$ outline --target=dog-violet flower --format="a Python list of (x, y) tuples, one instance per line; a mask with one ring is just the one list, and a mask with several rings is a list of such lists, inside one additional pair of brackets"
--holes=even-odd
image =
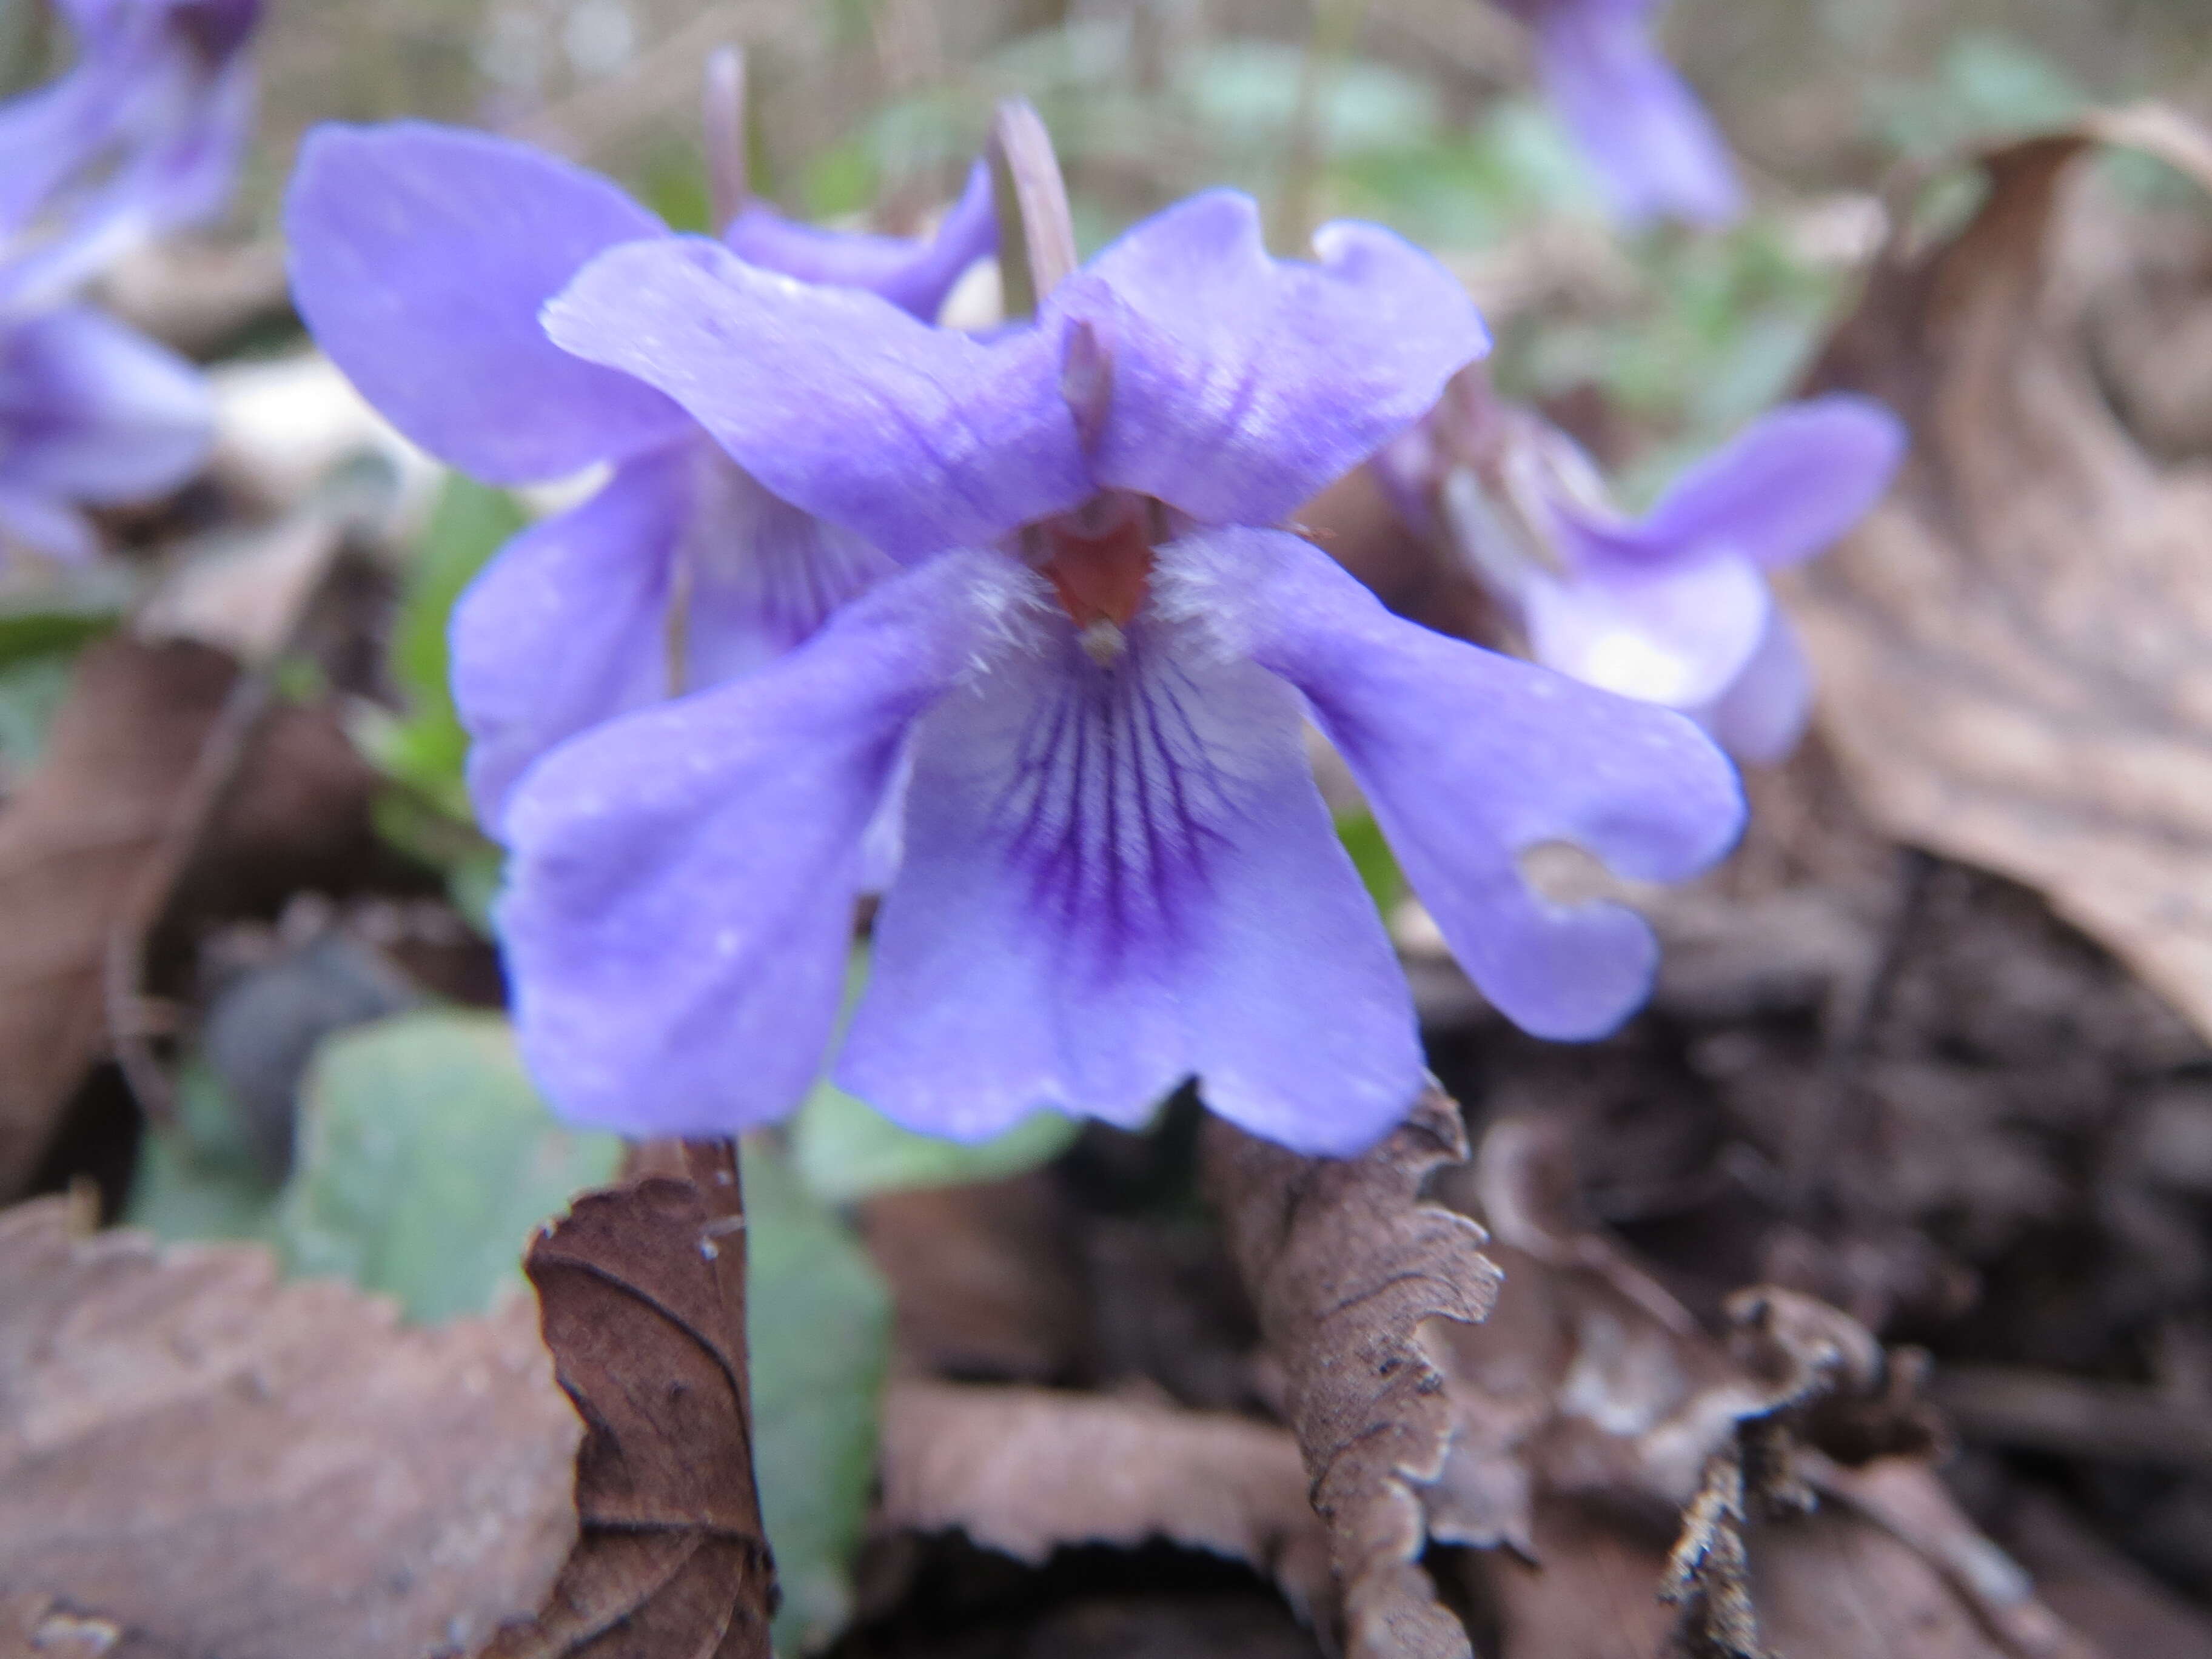
[(1650, 16), (1661, 0), (1496, 0), (1535, 32), (1540, 70), (1548, 98), (1596, 173), (1616, 218), (1633, 225), (1670, 217), (1701, 224), (1726, 223), (1740, 213), (1742, 198), (1725, 143), (1700, 102), (1650, 40)]
[(0, 299), (19, 307), (63, 295), (142, 240), (216, 216), (228, 201), (252, 129), (255, 88), (247, 43), (259, 18), (261, 0), (63, 0), (80, 46), (76, 64), (59, 79), (0, 108), (0, 236), (38, 235), (35, 249), (15, 261), (0, 288)]
[[(595, 254), (622, 243), (681, 246), (661, 221), (607, 180), (520, 144), (466, 131), (408, 123), (369, 129), (326, 125), (310, 134), (285, 207), (295, 299), (317, 341), (377, 408), (422, 447), (461, 470), (498, 484), (556, 478), (605, 462), (611, 477), (585, 503), (525, 531), (495, 557), (462, 598), (451, 623), (456, 704), (472, 739), (468, 780), (482, 823), (496, 836), (511, 785), (546, 748), (601, 720), (666, 695), (669, 605), (682, 593), (686, 684), (696, 688), (758, 667), (811, 635), (836, 607), (893, 568), (862, 534), (792, 504), (726, 454), (678, 404), (641, 380), (563, 351), (545, 337), (538, 312)], [(726, 245), (748, 259), (822, 283), (852, 283), (925, 320), (994, 234), (988, 175), (980, 167), (933, 240), (836, 235), (788, 223), (757, 204), (732, 216)]]
[(0, 313), (0, 546), (21, 547), (67, 561), (88, 560), (97, 551), (97, 538), (82, 509), (158, 496), (192, 475), (212, 440), (212, 405), (204, 381), (192, 365), (94, 309), (67, 305), (21, 318)]
[(1810, 711), (1811, 680), (1802, 652), (1763, 574), (1814, 556), (1843, 535), (1884, 495), (1907, 444), (1902, 422), (1878, 402), (1841, 393), (1781, 407), (1751, 424), (1730, 443), (1688, 469), (1640, 520), (1617, 511), (1595, 467), (1575, 442), (1534, 412), (1502, 401), (1479, 368), (1459, 376), (1429, 416), (1378, 457), (1376, 465), (1411, 524), (1457, 553), (1516, 624), (1534, 659), (1584, 683), (1680, 710), (1701, 720), (1741, 762), (1778, 762), (1797, 743)]
[(988, 338), (933, 330), (872, 294), (793, 283), (700, 239), (639, 242), (601, 254), (545, 312), (561, 346), (659, 386), (777, 495), (879, 545), (911, 568), (847, 605), (808, 643), (757, 675), (611, 722), (549, 754), (519, 787), (507, 817), (513, 856), (501, 917), (526, 1059), (567, 1116), (643, 1133), (726, 1133), (788, 1111), (817, 1074), (840, 1006), (865, 828), (909, 748), (904, 859), (877, 914), (873, 972), (843, 1042), (837, 1080), (909, 1127), (960, 1139), (988, 1137), (1041, 1106), (1133, 1126), (1194, 1075), (1212, 1108), (1253, 1131), (1306, 1151), (1351, 1152), (1402, 1117), (1423, 1075), (1413, 1012), (1395, 957), (1312, 781), (1302, 732), (1310, 711), (1351, 763), (1407, 872), (1475, 981), (1516, 1020), (1551, 1036), (1601, 1033), (1642, 999), (1655, 949), (1642, 920), (1616, 906), (1554, 907), (1525, 884), (1516, 855), (1563, 837), (1638, 878), (1687, 876), (1731, 844), (1742, 808), (1733, 769), (1694, 724), (1397, 620), (1316, 548), (1274, 526), (1419, 416), (1487, 341), (1467, 294), (1432, 260), (1379, 227), (1338, 222), (1316, 235), (1317, 264), (1268, 258), (1253, 202), (1226, 191), (1197, 197), (1141, 224), (1056, 287), (1042, 273), (1035, 318)]

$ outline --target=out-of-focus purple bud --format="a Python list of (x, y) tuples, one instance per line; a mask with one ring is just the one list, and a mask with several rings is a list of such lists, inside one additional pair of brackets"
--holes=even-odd
[(1847, 532), (1884, 494), (1908, 441), (1901, 422), (1879, 403), (1838, 394), (1777, 409), (1686, 472), (1641, 520), (1619, 514), (1597, 470), (1576, 443), (1534, 412), (1498, 398), (1480, 369), (1460, 376), (1422, 424), (1377, 459), (1376, 469), (1410, 526), (1454, 550), (1516, 623), (1533, 659), (1585, 683), (1692, 714), (1743, 762), (1773, 763), (1794, 747), (1810, 711), (1810, 679), (1786, 619), (1773, 602), (1763, 572), (1812, 556)]
[(1724, 140), (1694, 94), (1650, 41), (1651, 15), (1662, 0), (1495, 0), (1535, 31), (1540, 73), (1550, 100), (1595, 169), (1616, 217), (1632, 225), (1668, 217), (1701, 224), (1726, 223), (1741, 211), (1741, 195)]
[(260, 16), (260, 0), (77, 0), (67, 9), (79, 38), (79, 61), (59, 80), (0, 107), (0, 234), (22, 243), (0, 286), (0, 303), (21, 310), (61, 296), (144, 239), (216, 217), (228, 202), (253, 120), (254, 84), (246, 45)]
[(212, 410), (204, 380), (191, 365), (94, 309), (66, 306), (26, 319), (0, 319), (0, 543), (73, 562), (90, 558), (98, 541), (83, 508), (131, 502), (161, 495), (187, 479), (204, 458), (211, 437)]

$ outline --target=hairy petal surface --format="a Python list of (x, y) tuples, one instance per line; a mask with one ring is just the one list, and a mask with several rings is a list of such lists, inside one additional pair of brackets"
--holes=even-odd
[(562, 350), (544, 336), (538, 311), (593, 255), (620, 242), (669, 237), (662, 223), (606, 180), (526, 147), (495, 137), (414, 123), (374, 128), (323, 125), (309, 134), (284, 204), (295, 298), (317, 342), (402, 432), (441, 459), (489, 482), (511, 483), (550, 477), (653, 447), (689, 428), (684, 414), (651, 386)]
[(866, 830), (890, 781), (908, 727), (963, 672), (1002, 582), (997, 557), (951, 556), (874, 589), (841, 612), (814, 640), (762, 673), (601, 726), (545, 756), (514, 793), (505, 820), (512, 856), (499, 921), (515, 984), (518, 1029), (526, 1062), (565, 1119), (641, 1135), (723, 1135), (778, 1118), (796, 1105), (817, 1076), (841, 1002)]
[(1396, 619), (1321, 551), (1283, 532), (1236, 530), (1195, 538), (1186, 603), (1228, 614), (1235, 605), (1253, 658), (1298, 686), (1359, 781), (1405, 872), (1474, 982), (1510, 1018), (1539, 1036), (1584, 1039), (1610, 1030), (1644, 999), (1656, 958), (1656, 944), (1642, 919), (1618, 905), (1552, 905), (1528, 887), (1517, 855), (1547, 841), (1573, 842), (1629, 878), (1673, 881), (1697, 872), (1728, 851), (1741, 825), (1744, 802), (1733, 769), (1695, 723), (1670, 711), (1629, 701)]
[(1671, 562), (1638, 565), (1614, 556), (1589, 556), (1572, 575), (1562, 578), (1533, 566), (1521, 574), (1519, 600), (1536, 661), (1590, 685), (1668, 707), (1691, 711), (1713, 701), (1741, 674), (1765, 634), (1772, 603), (1763, 575), (1748, 560), (1726, 551)]
[(1275, 677), (1226, 653), (1201, 623), (1140, 613), (1110, 668), (1085, 653), (1068, 621), (1039, 595), (1011, 624), (988, 668), (947, 696), (917, 726), (903, 865), (878, 918), (873, 975), (847, 1042), (839, 1081), (911, 1128), (965, 1139), (990, 1136), (1040, 1106), (1137, 1127), (1177, 1085), (1195, 1075), (1210, 1107), (1256, 1133), (1310, 1153), (1362, 1150), (1404, 1116), (1419, 1091), (1422, 1066), (1410, 1000), (1387, 939), (1312, 782), (1297, 697)]
[(714, 241), (686, 238), (619, 247), (594, 260), (544, 312), (548, 332), (567, 350), (635, 375), (676, 398), (754, 477), (782, 499), (863, 536), (902, 562), (951, 548), (986, 545), (1017, 526), (1074, 506), (1093, 492), (1068, 409), (1059, 391), (1059, 346), (1052, 333), (1026, 327), (988, 342), (928, 325), (870, 292), (812, 285), (748, 264)]
[(508, 795), (526, 769), (550, 748), (604, 721), (668, 695), (665, 612), (673, 553), (691, 518), (694, 463), (687, 445), (675, 445), (628, 463), (588, 501), (520, 532), (477, 577), (455, 606), (450, 625), (453, 690), (458, 713), (471, 738), (467, 775), (473, 805), (487, 832), (500, 837)]
[(185, 481), (204, 459), (212, 435), (212, 404), (203, 378), (185, 360), (90, 307), (66, 307), (0, 330), (0, 482), (21, 492), (96, 504), (120, 502), (156, 495)]
[(980, 160), (970, 170), (964, 190), (930, 237), (914, 239), (837, 232), (793, 221), (762, 204), (750, 205), (735, 217), (723, 233), (723, 242), (737, 255), (752, 264), (810, 282), (868, 289), (925, 322), (934, 320), (951, 288), (972, 264), (993, 250), (997, 231), (988, 169)]
[(837, 608), (898, 568), (887, 556), (860, 538), (773, 496), (702, 435), (692, 442), (691, 511), (677, 556), (688, 583), (685, 630), (686, 690), (700, 690), (762, 668), (811, 636)]
[(1640, 524), (1609, 524), (1565, 510), (1568, 530), (1583, 544), (1631, 560), (1682, 559), (1726, 550), (1771, 568), (1810, 558), (1844, 535), (1881, 499), (1902, 459), (1910, 437), (1902, 422), (1879, 401), (1838, 392), (1785, 406), (1759, 418), (1726, 446), (1688, 468)]
[(1724, 140), (1694, 94), (1649, 38), (1652, 0), (1536, 0), (1513, 9), (1534, 16), (1541, 76), (1553, 104), (1595, 167), (1616, 216), (1633, 224), (1667, 216), (1708, 225), (1726, 222), (1741, 212), (1741, 194)]
[(1488, 336), (1465, 289), (1429, 256), (1381, 227), (1347, 222), (1324, 226), (1314, 240), (1320, 263), (1273, 260), (1266, 252), (1257, 205), (1242, 193), (1220, 190), (1190, 198), (1133, 228), (1052, 295), (1046, 314), (1087, 325), (1110, 363), (1110, 405), (1091, 454), (1100, 482), (1155, 496), (1202, 521), (1272, 525), (1432, 408), (1449, 376), (1488, 350)]
[(1700, 717), (1722, 745), (1741, 763), (1773, 765), (1786, 758), (1802, 737), (1811, 715), (1814, 688), (1812, 672), (1792, 626), (1778, 605), (1770, 609), (1767, 629), (1757, 650), (1737, 678)]

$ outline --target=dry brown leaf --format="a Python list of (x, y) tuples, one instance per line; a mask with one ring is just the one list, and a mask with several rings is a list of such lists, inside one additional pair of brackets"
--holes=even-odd
[(1904, 222), (1813, 378), (1817, 387), (1869, 392), (1892, 405), (1911, 426), (1914, 447), (1891, 497), (1843, 547), (1792, 577), (1786, 589), (1821, 675), (1823, 721), (1858, 795), (1886, 830), (1905, 840), (2034, 884), (2063, 915), (2118, 951), (2206, 1032), (2212, 1032), (2212, 474), (2154, 463), (2118, 422), (2097, 385), (2086, 337), (2086, 285), (2069, 281), (2061, 250), (2075, 164), (2101, 142), (2150, 150), (2212, 185), (2212, 141), (2173, 115), (2151, 109), (2106, 116), (1985, 155), (1988, 198), (1959, 234), (1924, 250)]
[[(659, 1659), (674, 1653), (714, 1659), (769, 1659), (775, 1581), (753, 1475), (744, 1319), (744, 1217), (733, 1145), (687, 1142), (681, 1149), (684, 1177), (653, 1172), (576, 1199), (567, 1216), (541, 1231), (525, 1259), (560, 1381), (588, 1427), (576, 1457), (574, 1493), (582, 1534), (538, 1616), (500, 1632), (484, 1659)], [(665, 1168), (674, 1160), (660, 1157), (642, 1167)]]
[(895, 1346), (901, 1368), (942, 1375), (1042, 1382), (1066, 1381), (1087, 1359), (1089, 1302), (1066, 1203), (1046, 1176), (1034, 1172), (998, 1181), (888, 1192), (870, 1196), (857, 1206), (862, 1242), (894, 1292)]
[[(1765, 1287), (1740, 1293), (1729, 1305), (1735, 1329), (1724, 1348), (1622, 1250), (1577, 1215), (1568, 1139), (1553, 1121), (1508, 1119), (1488, 1131), (1474, 1169), (1446, 1178), (1447, 1194), (1478, 1206), (1491, 1224), (1504, 1284), (1490, 1319), (1475, 1327), (1436, 1326), (1425, 1334), (1449, 1383), (1454, 1441), (1441, 1474), (1424, 1492), (1432, 1535), (1487, 1547), (1457, 1559), (1474, 1601), (1494, 1609), (1504, 1659), (1641, 1659), (1660, 1650), (1710, 1659), (1859, 1659), (1895, 1653), (1936, 1659), (2079, 1659), (2089, 1650), (2033, 1596), (2031, 1583), (1948, 1503), (1925, 1457), (1931, 1431), (1910, 1389), (1917, 1367), (1885, 1354), (1861, 1326), (1813, 1298)], [(1679, 1628), (1659, 1601), (1663, 1585), (1685, 1610)], [(1670, 1565), (1664, 1540), (1680, 1531)]]
[(201, 644), (154, 644), (118, 635), (86, 649), (40, 766), (0, 812), (0, 910), (12, 924), (0, 944), (0, 1197), (19, 1192), (35, 1170), (76, 1084), (108, 1048), (113, 1014), (137, 1034), (133, 1003), (146, 939), (170, 903), (195, 911), (272, 907), (300, 884), (328, 885), (357, 877), (374, 843), (368, 809), (375, 779), (327, 708), (269, 708), (267, 696), (245, 695), (233, 659)]
[(1270, 1348), (1285, 1374), (1285, 1413), (1304, 1453), (1316, 1507), (1327, 1523), (1345, 1609), (1346, 1650), (1355, 1659), (1450, 1659), (1472, 1653), (1464, 1626), (1441, 1605), (1419, 1561), (1427, 1538), (1419, 1489), (1437, 1477), (1452, 1429), (1443, 1380), (1418, 1337), (1432, 1321), (1462, 1325), (1482, 1320), (1497, 1296), (1498, 1271), (1481, 1253), (1482, 1231), (1466, 1218), (1421, 1200), (1422, 1183), (1433, 1170), (1467, 1158), (1467, 1140), (1456, 1103), (1431, 1087), (1398, 1130), (1359, 1159), (1308, 1159), (1210, 1119), (1206, 1146), (1206, 1180)]
[(133, 886), (169, 830), (206, 734), (215, 724), (237, 672), (232, 660), (209, 648), (183, 642), (152, 647), (120, 635), (89, 647), (79, 661), (68, 697), (54, 720), (46, 758), (0, 813), (0, 910), (10, 921), (0, 945), (0, 1197), (20, 1191), (42, 1154), (70, 1093), (104, 1046), (103, 965), (110, 936), (135, 902)]
[(66, 1202), (46, 1199), (0, 1215), (0, 1595), (52, 1597), (70, 1616), (99, 1616), (128, 1634), (122, 1653), (220, 1654), (223, 1659), (405, 1659), (459, 1651), (542, 1596), (574, 1535), (570, 1467), (579, 1431), (520, 1304), (507, 1315), (423, 1329), (400, 1329), (392, 1304), (331, 1281), (279, 1284), (268, 1252), (240, 1244), (157, 1249), (140, 1235), (73, 1233)]
[(0, 1595), (0, 1659), (165, 1659), (170, 1650), (127, 1633), (112, 1620), (82, 1613), (42, 1594)]
[(1156, 1401), (1042, 1389), (909, 1381), (892, 1385), (883, 1407), (881, 1521), (924, 1532), (957, 1528), (976, 1542), (1036, 1565), (1061, 1546), (1095, 1543), (1133, 1547), (1156, 1537), (1246, 1563), (1273, 1578), (1304, 1621), (1326, 1620), (1333, 1597), (1328, 1536), (1310, 1503), (1297, 1443), (1281, 1429), (1224, 1413), (1196, 1412)]

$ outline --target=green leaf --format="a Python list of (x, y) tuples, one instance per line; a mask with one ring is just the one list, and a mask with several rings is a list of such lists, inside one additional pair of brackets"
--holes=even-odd
[(1377, 909), (1387, 918), (1406, 895), (1406, 882), (1392, 850), (1371, 813), (1363, 807), (1337, 814), (1336, 830)]
[(436, 1009), (405, 1014), (342, 1032), (319, 1047), (304, 1087), (295, 1167), (275, 1218), (275, 1240), (294, 1273), (337, 1275), (398, 1297), (410, 1317), (426, 1322), (486, 1310), (503, 1288), (520, 1284), (520, 1261), (530, 1230), (563, 1207), (576, 1191), (614, 1178), (622, 1146), (613, 1136), (568, 1131), (556, 1123), (522, 1069), (508, 1022), (497, 1014)]
[(755, 1136), (744, 1147), (743, 1164), (748, 1257), (747, 1322), (758, 1485), (783, 1598), (772, 1632), (779, 1652), (790, 1656), (819, 1645), (843, 1626), (851, 1605), (851, 1566), (863, 1533), (873, 1476), (878, 1413), (890, 1347), (890, 1303), (887, 1290), (851, 1232), (806, 1188), (797, 1171), (765, 1139)]
[(142, 1140), (123, 1222), (169, 1241), (252, 1239), (267, 1237), (279, 1189), (262, 1174), (237, 1107), (212, 1069), (197, 1055), (181, 1066), (177, 1080), (178, 1122), (168, 1127), (149, 1127)]
[(793, 1161), (809, 1188), (826, 1202), (844, 1203), (884, 1191), (969, 1183), (1012, 1176), (1048, 1162), (1073, 1144), (1081, 1127), (1074, 1120), (1042, 1109), (990, 1140), (970, 1145), (918, 1134), (894, 1124), (869, 1105), (824, 1081), (810, 1095), (791, 1127)]
[(0, 766), (18, 775), (31, 770), (42, 757), (52, 721), (65, 697), (75, 659), (74, 651), (58, 651), (13, 659), (0, 666)]

